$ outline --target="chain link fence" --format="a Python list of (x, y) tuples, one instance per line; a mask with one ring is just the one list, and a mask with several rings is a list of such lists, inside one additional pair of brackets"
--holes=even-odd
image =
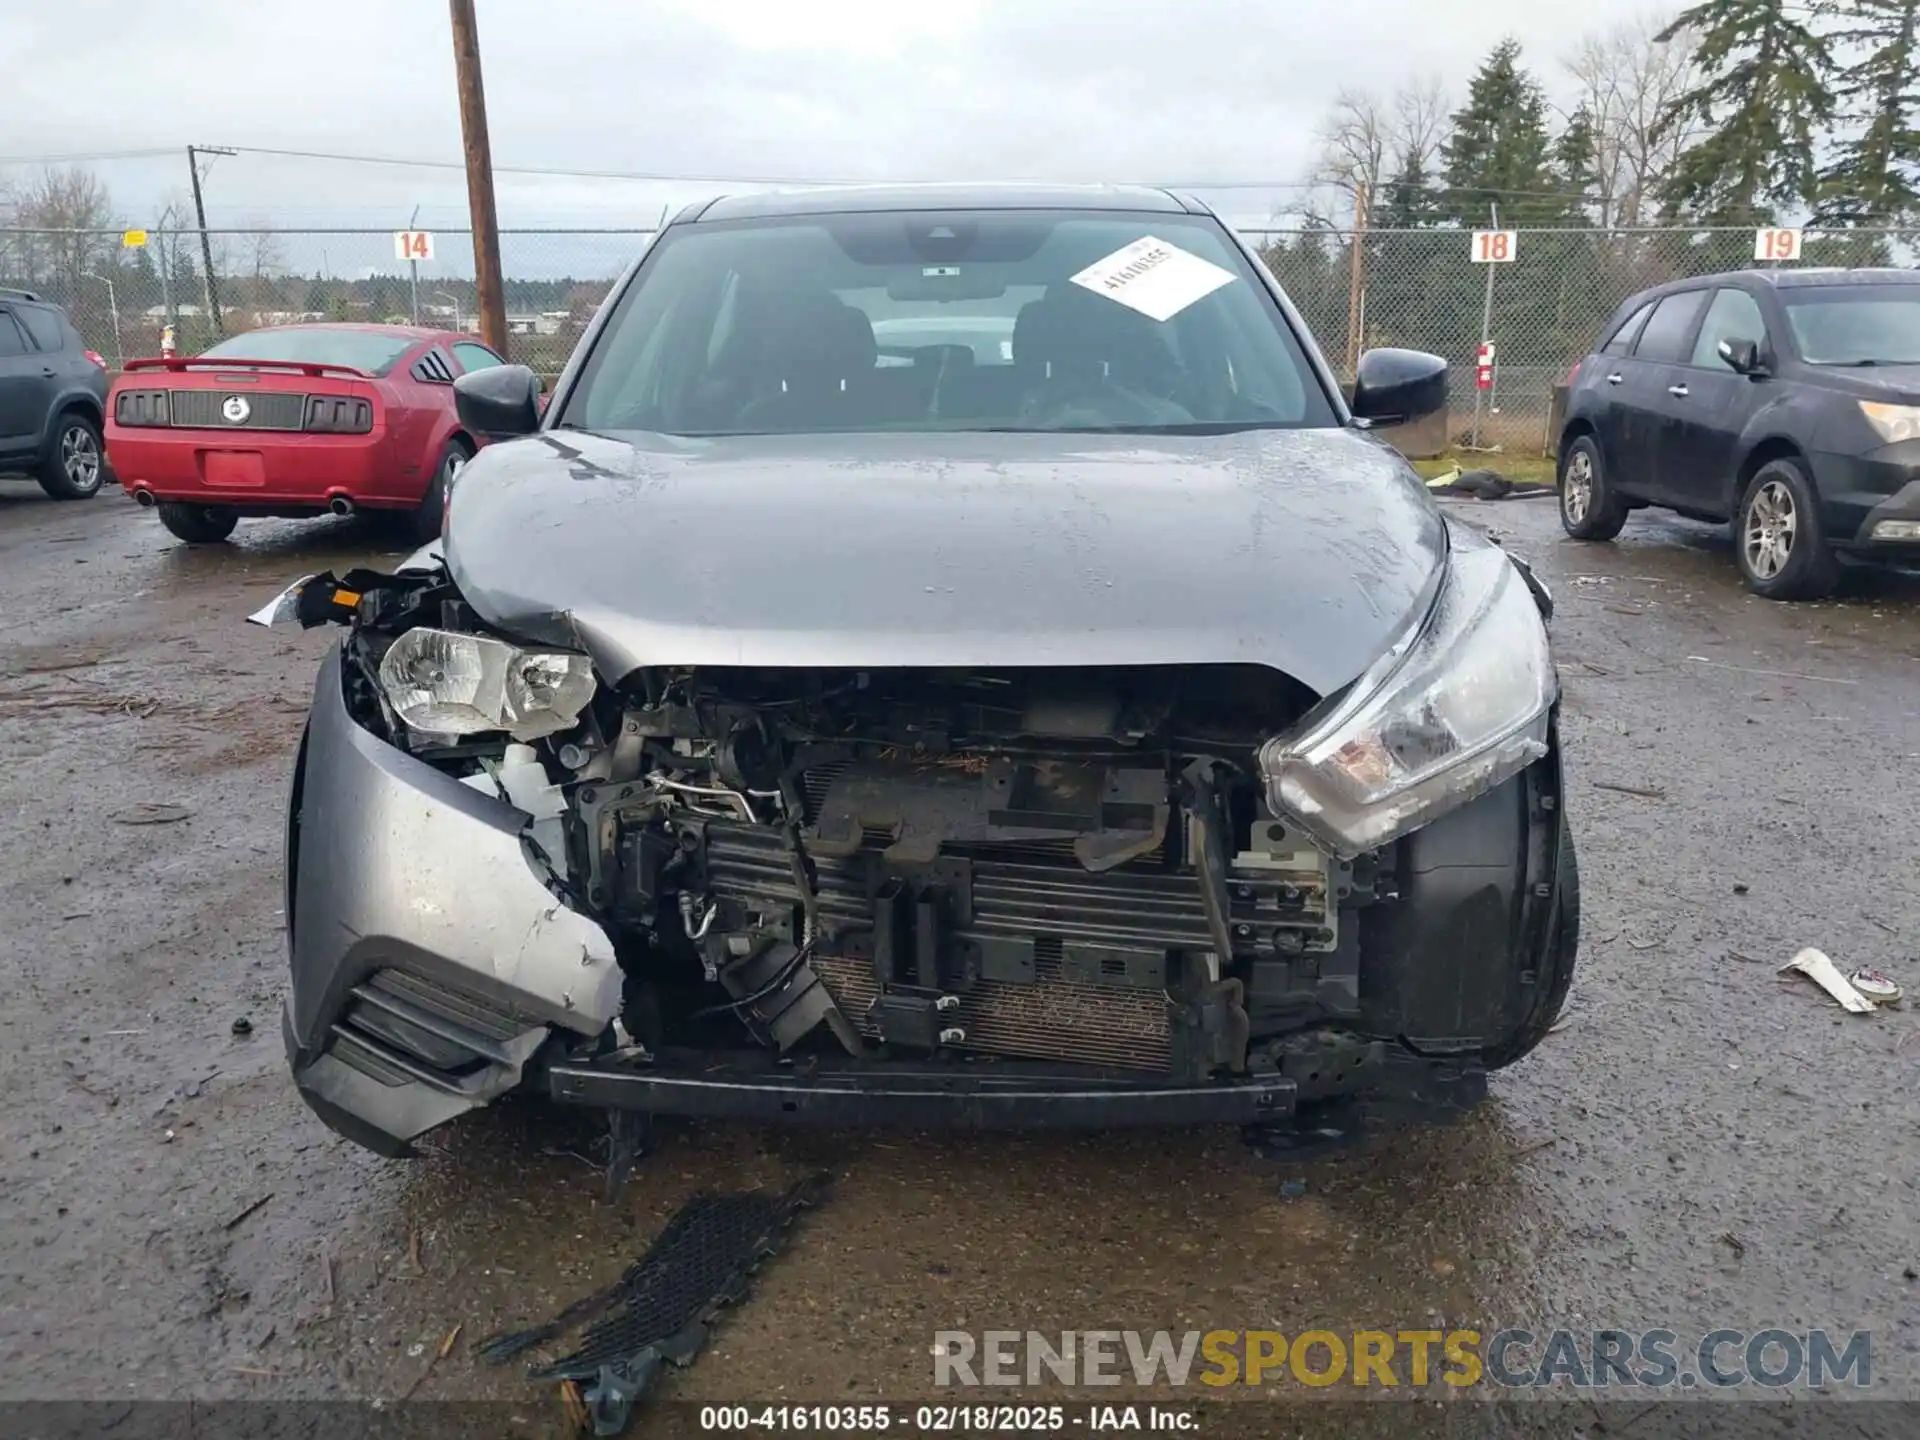
[[(171, 324), (178, 353), (193, 355), (219, 338), (262, 326), (328, 320), (409, 323), (478, 333), (470, 231), (435, 231), (432, 258), (412, 263), (397, 258), (394, 232), (357, 229), (210, 229), (145, 231), (142, 242), (130, 246), (123, 230), (0, 229), (0, 286), (27, 290), (64, 308), (91, 348), (117, 367), (127, 358), (158, 353), (162, 329)], [(552, 377), (562, 368), (587, 320), (654, 231), (644, 230), (513, 230), (500, 233), (510, 357)]]
[[(1247, 232), (1276, 277), (1299, 306), (1335, 369), (1349, 382), (1359, 352), (1384, 345), (1436, 352), (1449, 360), (1454, 378), (1448, 435), (1457, 444), (1471, 440), (1476, 410), (1475, 361), (1483, 337), (1495, 347), (1491, 389), (1480, 395), (1480, 445), (1534, 453), (1546, 445), (1554, 392), (1594, 344), (1605, 322), (1628, 296), (1659, 283), (1754, 266), (1755, 230), (1749, 229), (1516, 230), (1509, 262), (1473, 263), (1470, 232), (1456, 229), (1374, 230), (1356, 234), (1327, 229)], [(1910, 263), (1909, 233), (1891, 230), (1806, 231), (1798, 264), (1856, 266)]]
[[(1359, 352), (1377, 346), (1404, 346), (1444, 355), (1455, 377), (1448, 437), (1462, 443), (1472, 435), (1475, 407), (1474, 366), (1485, 312), (1496, 357), (1492, 388), (1481, 396), (1481, 445), (1533, 451), (1546, 442), (1553, 393), (1625, 297), (1657, 283), (1751, 266), (1754, 246), (1752, 229), (1520, 230), (1506, 263), (1472, 263), (1469, 232), (1453, 229), (1373, 230), (1356, 234), (1327, 228), (1246, 231), (1302, 312), (1336, 370), (1349, 381)], [(161, 328), (171, 322), (180, 354), (197, 353), (217, 337), (259, 326), (325, 320), (400, 321), (471, 331), (477, 328), (470, 231), (436, 231), (433, 258), (413, 264), (397, 259), (391, 230), (150, 230), (132, 247), (121, 230), (0, 230), (0, 286), (25, 288), (64, 307), (91, 347), (113, 362), (158, 351)], [(510, 356), (550, 376), (558, 372), (598, 303), (655, 231), (632, 230), (503, 230), (501, 246)], [(1910, 264), (1911, 234), (1890, 229), (1804, 234), (1801, 265)]]

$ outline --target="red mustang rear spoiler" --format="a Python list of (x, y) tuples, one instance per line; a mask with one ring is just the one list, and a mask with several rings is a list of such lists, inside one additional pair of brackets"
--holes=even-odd
[(157, 357), (129, 359), (123, 366), (123, 371), (150, 370), (177, 372), (199, 369), (235, 370), (264, 369), (287, 371), (317, 377), (329, 374), (338, 374), (364, 379), (376, 378), (371, 372), (355, 367), (333, 363), (198, 356), (194, 357)]

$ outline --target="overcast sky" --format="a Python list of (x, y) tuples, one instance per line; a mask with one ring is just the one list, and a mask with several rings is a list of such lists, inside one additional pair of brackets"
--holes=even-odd
[[(670, 185), (499, 177), (502, 225), (652, 223), (662, 208), (726, 188), (733, 177), (932, 179), (943, 178), (1294, 181), (1308, 166), (1317, 120), (1342, 85), (1388, 89), (1409, 78), (1437, 74), (1457, 96), (1478, 59), (1505, 34), (1519, 38), (1541, 79), (1558, 83), (1561, 58), (1584, 28), (1636, 14), (1567, 0), (1107, 0), (478, 0), (495, 163), (713, 176)], [(0, 0), (1, 158), (206, 143), (441, 158), (461, 155), (446, 4), (439, 0), (60, 0)], [(216, 161), (206, 191), (214, 223), (399, 225), (419, 203), (423, 225), (463, 223), (465, 194), (458, 171), (399, 169), (246, 155)], [(186, 184), (183, 157), (97, 162), (127, 218), (138, 221)], [(1209, 194), (1232, 218), (1259, 218), (1290, 196), (1281, 189)]]

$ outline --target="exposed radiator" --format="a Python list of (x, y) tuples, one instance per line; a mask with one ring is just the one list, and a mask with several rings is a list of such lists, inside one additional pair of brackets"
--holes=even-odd
[[(1077, 984), (1060, 979), (1057, 947), (1050, 960), (1043, 945), (1037, 964), (1038, 976), (1032, 984), (981, 980), (961, 996), (959, 1007), (949, 1015), (966, 1034), (964, 1049), (1008, 1056), (1161, 1072), (1170, 1068), (1168, 1005), (1161, 992)], [(812, 964), (845, 1013), (869, 1035), (878, 1033), (866, 1014), (879, 989), (870, 961), (848, 956), (816, 955)]]
[[(1209, 948), (1209, 931), (1195, 878), (1141, 867), (1090, 873), (1069, 859), (1051, 864), (1037, 854), (1016, 860), (965, 857), (970, 915), (955, 929), (955, 941), (972, 944), (1002, 938), (1032, 943), (1032, 980), (980, 978), (964, 990), (950, 1020), (966, 1032), (963, 1050), (1161, 1072), (1170, 1067), (1170, 1008), (1161, 985), (1122, 973), (1088, 984), (1088, 969), (1108, 947), (1120, 952), (1151, 953)], [(716, 821), (706, 828), (707, 882), (714, 893), (742, 900), (798, 902), (786, 846), (778, 831)], [(824, 916), (862, 923), (871, 921), (875, 848), (850, 857), (816, 861), (816, 889)], [(836, 954), (823, 947), (813, 966), (849, 1017), (872, 1034), (866, 1012), (880, 990), (872, 959), (864, 954)], [(1090, 948), (1095, 960), (1082, 959), (1077, 979), (1067, 976), (1067, 947)]]

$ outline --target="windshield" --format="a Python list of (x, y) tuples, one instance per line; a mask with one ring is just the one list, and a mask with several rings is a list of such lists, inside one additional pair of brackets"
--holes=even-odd
[(274, 360), (343, 365), (382, 375), (416, 342), (414, 337), (383, 332), (310, 327), (259, 330), (226, 339), (202, 352), (204, 356), (242, 360)]
[(1796, 348), (1804, 362), (1817, 365), (1920, 364), (1920, 286), (1848, 286), (1785, 294), (1786, 312)]
[(680, 435), (939, 430), (1174, 431), (1333, 425), (1334, 413), (1285, 320), (1231, 238), (1209, 217), (1111, 212), (972, 211), (852, 214), (687, 225), (668, 230), (617, 303), (556, 423), (599, 431), (645, 430)]

